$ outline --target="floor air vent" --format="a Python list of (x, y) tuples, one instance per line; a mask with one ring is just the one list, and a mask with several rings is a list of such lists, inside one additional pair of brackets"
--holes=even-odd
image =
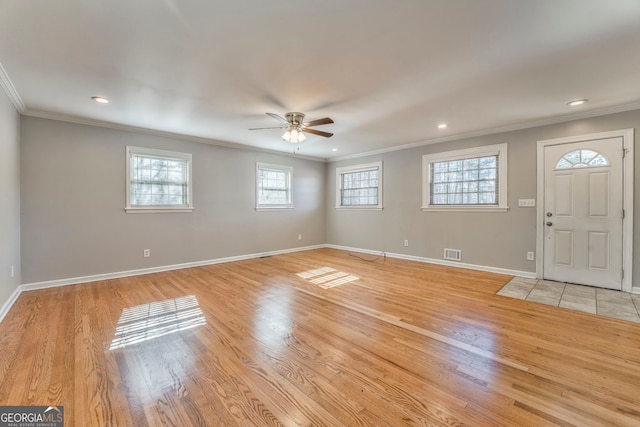
[(461, 261), (461, 250), (457, 249), (453, 249), (445, 248), (444, 251), (444, 259), (457, 261)]

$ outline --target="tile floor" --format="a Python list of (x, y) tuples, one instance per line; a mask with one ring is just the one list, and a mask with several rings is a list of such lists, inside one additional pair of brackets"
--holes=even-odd
[(604, 316), (633, 322), (640, 323), (640, 295), (631, 294), (623, 292), (592, 287), (542, 280), (515, 277), (496, 294), (503, 296), (515, 298)]

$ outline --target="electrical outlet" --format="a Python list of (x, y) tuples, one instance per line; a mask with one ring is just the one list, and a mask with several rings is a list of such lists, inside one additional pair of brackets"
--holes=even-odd
[(298, 234), (298, 240), (302, 240), (302, 234)]
[(143, 257), (150, 257), (150, 249), (144, 249), (143, 253)]
[(14, 278), (15, 274), (15, 270), (13, 265), (11, 265), (10, 272), (11, 279), (12, 278)]
[(407, 247), (409, 246), (409, 242), (408, 240), (404, 240), (404, 246)]
[(535, 259), (535, 253), (533, 252), (527, 252), (527, 260), (532, 261)]

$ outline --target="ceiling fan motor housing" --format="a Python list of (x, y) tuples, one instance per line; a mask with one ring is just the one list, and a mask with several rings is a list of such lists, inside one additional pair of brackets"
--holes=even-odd
[(312, 129), (311, 127), (335, 123), (330, 117), (304, 122), (305, 114), (298, 112), (288, 112), (283, 117), (277, 114), (267, 112), (266, 114), (275, 119), (283, 123), (286, 123), (286, 126), (282, 126), (262, 128), (252, 128), (249, 130), (274, 129), (285, 129), (285, 132), (282, 137), (285, 141), (295, 143), (301, 142), (306, 139), (305, 132), (324, 137), (329, 137), (333, 136), (333, 133)]
[(301, 126), (303, 122), (305, 115), (305, 114), (298, 112), (290, 112), (285, 114), (285, 119), (293, 126)]

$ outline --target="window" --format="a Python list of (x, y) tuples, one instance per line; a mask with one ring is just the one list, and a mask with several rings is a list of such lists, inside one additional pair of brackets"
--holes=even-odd
[(127, 171), (126, 188), (126, 212), (160, 212), (164, 211), (179, 212), (188, 212), (193, 210), (192, 201), (191, 170), (191, 154), (127, 146), (126, 167)]
[(289, 209), (293, 208), (292, 201), (291, 187), (292, 175), (292, 168), (290, 167), (257, 163), (256, 170), (256, 175), (257, 183), (256, 188), (257, 192), (256, 197), (256, 209)]
[(558, 162), (555, 169), (564, 169), (578, 167), (595, 167), (608, 166), (609, 164), (608, 160), (601, 154), (591, 150), (585, 149), (579, 149), (565, 154)]
[(336, 209), (382, 209), (382, 162), (376, 162), (374, 163), (366, 164), (349, 167), (336, 168)]
[(428, 155), (423, 155), (423, 210), (465, 210), (488, 211), (505, 211), (507, 207), (507, 144), (495, 145)]

